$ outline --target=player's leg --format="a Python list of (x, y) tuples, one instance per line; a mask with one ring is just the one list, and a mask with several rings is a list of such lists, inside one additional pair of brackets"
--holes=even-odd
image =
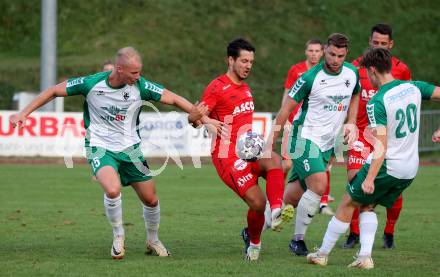
[(398, 199), (396, 201), (391, 208), (387, 208), (387, 219), (383, 237), (383, 248), (388, 249), (392, 249), (395, 247), (394, 242), (394, 233), (395, 225), (399, 217), (403, 204), (403, 198), (401, 194)]
[(125, 248), (124, 244), (125, 236), (125, 232), (123, 226), (122, 207), (121, 186), (120, 179), (117, 172), (119, 166), (119, 162), (117, 158), (113, 153), (102, 148), (91, 147), (87, 149), (87, 155), (88, 161), (92, 167), (93, 173), (99, 183), (104, 191), (104, 206), (105, 212), (113, 231), (113, 241), (111, 249), (111, 256), (115, 259), (122, 259), (125, 254)]
[(143, 216), (145, 224), (146, 230), (146, 237), (147, 253), (156, 255), (161, 257), (165, 257), (170, 255), (169, 251), (165, 247), (159, 239), (158, 237), (158, 233), (160, 222), (160, 204), (156, 192), (154, 180), (150, 179), (150, 180), (139, 182), (131, 182), (130, 184), (137, 194), (142, 203), (143, 209)]
[(120, 169), (121, 180), (124, 185), (130, 185), (135, 191), (142, 203), (144, 221), (146, 229), (146, 238), (147, 254), (153, 254), (162, 257), (170, 256), (170, 254), (158, 237), (158, 233), (160, 222), (160, 203), (156, 193), (155, 183), (150, 174), (148, 166), (138, 145), (129, 151), (131, 152), (126, 151), (124, 158), (124, 162)]
[(320, 213), (327, 215), (334, 215), (334, 213), (331, 208), (330, 209), (328, 202), (329, 204), (330, 185), (330, 166), (329, 166), (326, 171), (326, 176), (327, 180), (326, 189), (322, 197), (321, 197), (319, 214)]
[[(343, 248), (347, 249), (356, 247), (354, 246), (359, 243), (359, 237), (360, 233), (359, 226), (359, 209), (356, 208), (353, 213), (353, 215), (350, 224), (350, 231), (348, 236), (346, 240), (343, 245)], [(357, 154), (353, 150), (349, 150), (348, 156), (349, 160), (347, 167), (347, 178), (349, 182), (354, 178), (359, 171), (363, 164), (362, 163), (363, 160), (359, 158), (361, 157), (359, 153)]]
[(326, 176), (324, 171), (322, 172), (318, 172), (306, 177), (305, 181), (307, 186), (307, 190), (303, 194), (299, 201), (296, 211), (295, 228), (294, 235), (294, 239), (295, 240), (291, 241), (290, 248), (293, 253), (300, 256), (304, 256), (308, 254), (308, 250), (306, 246), (304, 241), (306, 232), (309, 224), (311, 223), (313, 218), (318, 211), (321, 197), (325, 190), (326, 184)]
[(282, 207), (283, 203), (284, 185), (284, 177), (285, 175), (281, 165), (281, 157), (273, 151), (270, 157), (259, 160), (256, 164), (259, 168), (257, 170), (260, 176), (264, 176), (266, 179), (266, 193), (268, 201), (270, 206), (271, 214), (271, 228), (278, 231), (281, 230), (282, 226), (287, 222), (293, 217), (293, 206), (288, 206)]
[(261, 234), (263, 229), (264, 221), (264, 212), (265, 208), (266, 200), (265, 196), (261, 189), (257, 185), (253, 185), (247, 189), (243, 196), (243, 200), (247, 203), (249, 207), (247, 215), (247, 221), (248, 227), (243, 230), (242, 235), (245, 241), (245, 245), (246, 259), (251, 260), (258, 260), (261, 247)]

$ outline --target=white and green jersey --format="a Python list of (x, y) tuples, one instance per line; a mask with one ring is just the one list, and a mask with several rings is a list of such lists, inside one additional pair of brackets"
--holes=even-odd
[(299, 104), (303, 100), (301, 108), (294, 118), (292, 134), (294, 139), (302, 138), (310, 140), (316, 144), (322, 152), (334, 148), (336, 137), (341, 128), (346, 117), (352, 95), (359, 92), (360, 88), (358, 71), (352, 64), (344, 62), (341, 71), (337, 74), (330, 73), (325, 70), (323, 61), (303, 74), (289, 90), (288, 95)]
[(400, 179), (411, 179), (415, 177), (418, 169), (419, 160), (418, 151), (418, 142), (420, 122), (420, 108), (422, 99), (430, 99), (435, 87), (428, 83), (417, 81), (406, 81), (394, 80), (380, 87), (378, 91), (367, 104), (366, 108), (370, 127), (376, 127), (380, 125), (386, 126), (387, 136), (387, 148), (385, 156), (385, 163), (387, 170), (387, 174)]
[(119, 152), (140, 142), (140, 138), (138, 130), (139, 120), (139, 115), (142, 104), (142, 100), (151, 101), (159, 101), (164, 89), (161, 85), (148, 81), (141, 77), (132, 85), (126, 85), (116, 88), (110, 86), (108, 79), (111, 72), (102, 72), (93, 75), (70, 79), (68, 80), (66, 90), (68, 95), (81, 95), (85, 96), (84, 109), (84, 126), (87, 131), (85, 142), (86, 146), (92, 146), (101, 147), (114, 152)]

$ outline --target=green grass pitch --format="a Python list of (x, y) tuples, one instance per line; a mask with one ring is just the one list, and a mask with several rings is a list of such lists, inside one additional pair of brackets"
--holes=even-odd
[[(396, 250), (381, 250), (381, 239), (386, 215), (384, 207), (377, 208), (379, 226), (373, 253), (376, 268), (369, 272), (346, 269), (356, 250), (342, 250), (340, 241), (331, 256), (327, 268), (307, 265), (305, 258), (293, 257), (287, 250), (293, 227), (288, 225), (281, 233), (267, 232), (262, 235), (263, 249), (260, 261), (251, 265), (243, 261), (242, 242), (239, 234), (245, 223), (246, 205), (220, 181), (212, 165), (204, 165), (200, 170), (185, 164), (183, 170), (171, 165), (159, 176), (155, 178), (162, 211), (160, 238), (172, 253), (171, 258), (161, 258), (144, 255), (145, 231), (140, 203), (131, 188), (123, 188), (123, 207), (126, 232), (126, 258), (120, 261), (110, 259), (111, 230), (103, 211), (103, 194), (99, 185), (91, 180), (88, 165), (76, 165), (72, 170), (60, 165), (0, 165), (0, 276), (209, 276), (358, 276), (438, 276), (440, 241), (438, 237), (440, 225), (439, 209), (440, 181), (437, 167), (421, 167), (416, 180), (404, 194), (404, 208), (396, 228)], [(306, 236), (309, 248), (319, 245), (329, 220), (329, 216), (317, 215)], [(346, 174), (344, 167), (335, 167), (332, 173), (332, 194), (338, 202), (344, 190)]]

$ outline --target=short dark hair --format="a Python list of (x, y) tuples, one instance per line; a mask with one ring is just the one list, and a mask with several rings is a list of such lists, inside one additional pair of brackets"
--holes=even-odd
[(233, 57), (234, 59), (238, 58), (240, 54), (240, 50), (245, 50), (256, 53), (255, 52), (256, 50), (255, 48), (251, 43), (246, 40), (242, 38), (237, 38), (230, 42), (227, 47), (227, 56), (229, 57)]
[(102, 68), (103, 67), (107, 65), (113, 65), (113, 64), (112, 60), (107, 60), (102, 64)]
[(391, 71), (392, 66), (391, 53), (388, 49), (379, 48), (373, 49), (375, 48), (369, 48), (364, 54), (362, 59), (361, 62), (361, 66), (365, 67), (366, 68), (371, 67), (375, 67), (378, 72), (381, 73), (387, 73)]
[(334, 33), (330, 35), (327, 40), (327, 46), (333, 45), (334, 46), (338, 48), (348, 48), (349, 42), (349, 38), (345, 35), (341, 33)]
[(380, 34), (384, 35), (388, 35), (390, 40), (392, 39), (393, 32), (392, 28), (389, 24), (383, 23), (377, 23), (379, 24), (375, 24), (371, 29), (371, 33), (370, 35), (372, 36), (374, 32), (380, 33)]
[(318, 44), (322, 46), (322, 44), (321, 40), (317, 39), (318, 38), (315, 38), (308, 40), (305, 45), (306, 50), (308, 46), (312, 44)]

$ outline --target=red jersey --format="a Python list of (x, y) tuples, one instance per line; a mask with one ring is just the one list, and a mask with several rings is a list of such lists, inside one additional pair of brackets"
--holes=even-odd
[[(302, 61), (302, 62), (296, 64), (291, 67), (288, 72), (287, 75), (284, 86), (285, 89), (290, 89), (301, 75), (308, 70), (307, 66), (306, 61)], [(294, 109), (289, 116), (288, 121), (292, 122), (296, 114), (300, 108), (302, 103), (299, 103)]]
[(202, 100), (208, 107), (210, 112), (209, 117), (226, 123), (230, 126), (230, 139), (221, 139), (218, 135), (215, 141), (214, 149), (212, 149), (212, 159), (232, 158), (236, 158), (235, 147), (237, 137), (246, 132), (252, 130), (252, 126), (254, 106), (252, 94), (251, 90), (245, 82), (239, 85), (233, 83), (231, 79), (225, 74), (216, 78), (208, 85), (203, 94)]
[[(362, 89), (361, 96), (359, 100), (358, 112), (357, 117), (356, 124), (359, 130), (362, 131), (368, 126), (368, 119), (366, 111), (366, 106), (369, 100), (376, 94), (377, 88), (373, 87), (368, 77), (366, 69), (362, 67), (360, 67), (360, 63), (363, 57), (361, 56), (354, 60), (352, 64), (358, 68), (361, 87)], [(411, 80), (411, 74), (409, 69), (406, 64), (394, 57), (392, 57), (392, 68), (391, 73), (395, 79), (404, 80)]]

